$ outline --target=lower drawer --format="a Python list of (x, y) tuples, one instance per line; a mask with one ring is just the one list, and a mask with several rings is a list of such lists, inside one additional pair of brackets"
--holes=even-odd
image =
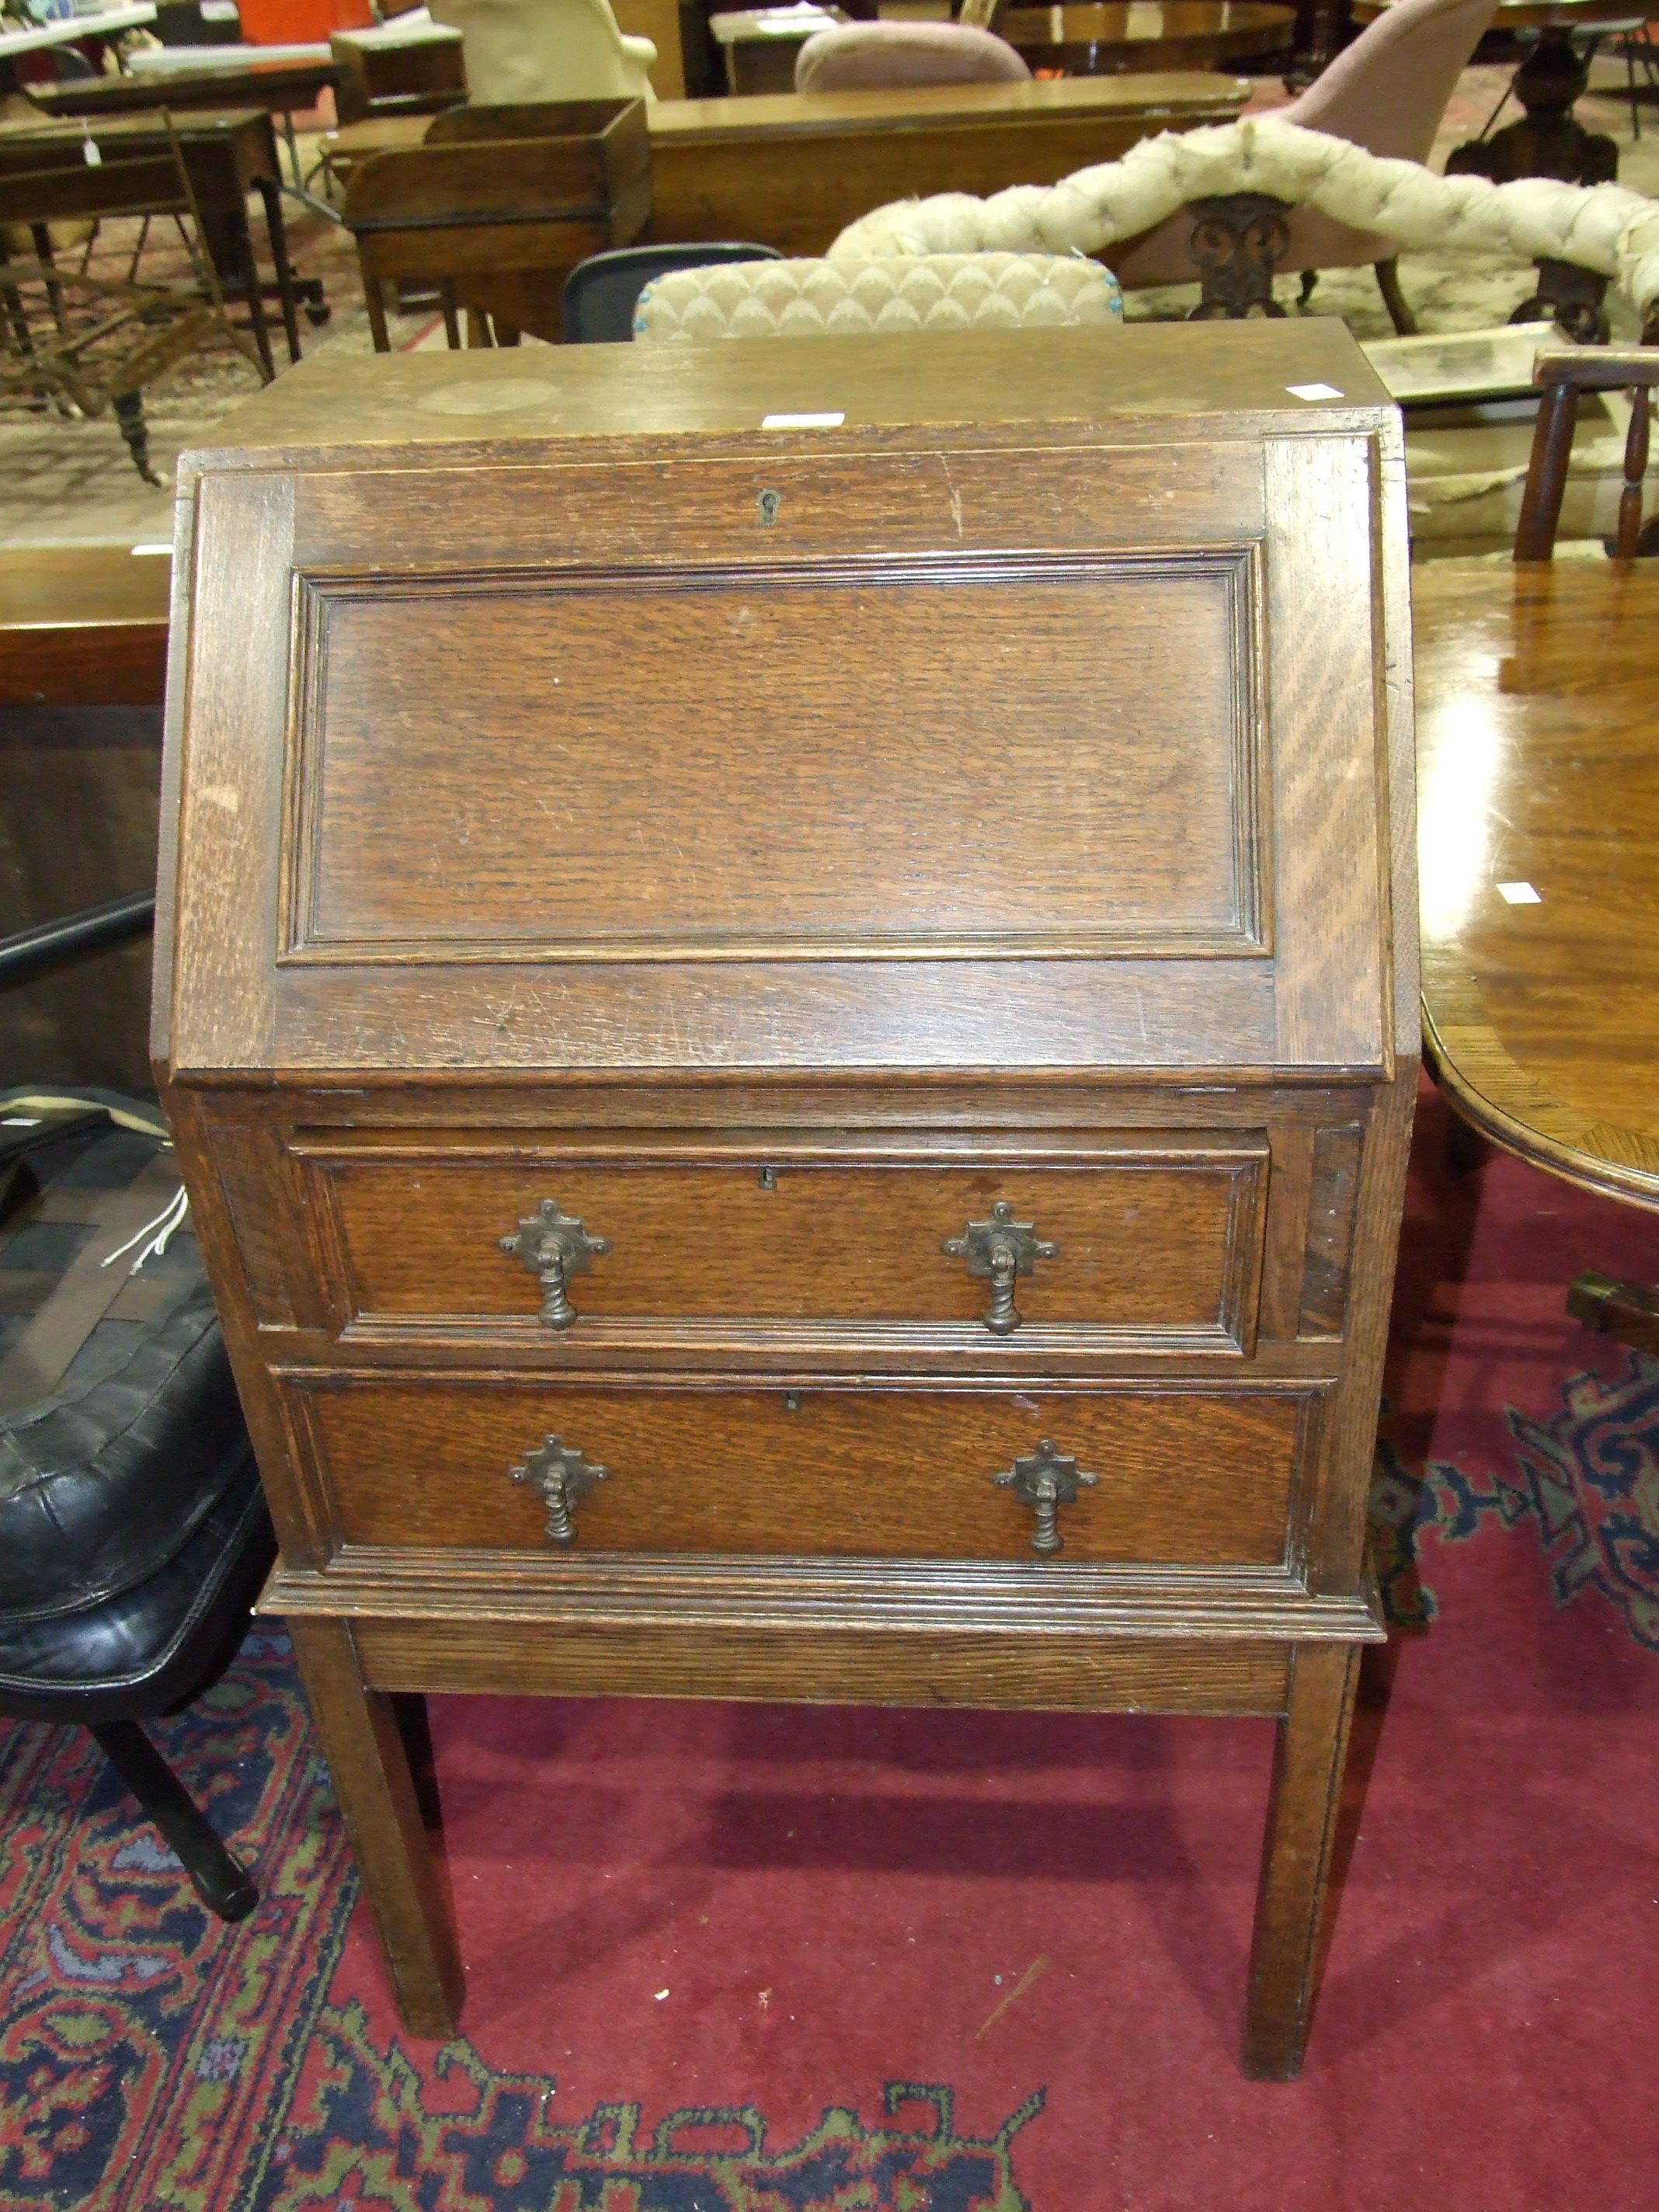
[(1285, 1390), (932, 1389), (817, 1386), (552, 1385), (536, 1380), (311, 1376), (286, 1378), (290, 1421), (325, 1526), (325, 1545), (705, 1554), (1031, 1560), (1061, 1551), (1067, 1561), (1275, 1565), (1294, 1555), (1303, 1469), (1314, 1449), (1318, 1393)]

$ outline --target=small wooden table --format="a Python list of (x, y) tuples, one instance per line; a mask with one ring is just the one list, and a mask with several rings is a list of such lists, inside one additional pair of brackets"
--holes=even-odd
[[(204, 237), (222, 284), (248, 304), (255, 340), (268, 369), (275, 374), (264, 313), (264, 296), (247, 214), (247, 195), (257, 191), (264, 211), (276, 283), (290, 361), (300, 359), (295, 279), (289, 258), (281, 204), (282, 173), (270, 115), (262, 108), (181, 116), (174, 125), (182, 159), (202, 217)], [(54, 121), (0, 131), (0, 176), (78, 162), (87, 143), (96, 146), (110, 163), (169, 153), (171, 142), (159, 114), (116, 115), (76, 125)], [(321, 319), (321, 286), (313, 281), (307, 289), (313, 319)], [(134, 204), (134, 215), (146, 212), (142, 204)]]
[(1659, 1211), (1659, 750), (1653, 731), (1659, 688), (1659, 565), (1566, 561), (1504, 567), (1457, 560), (1420, 563), (1413, 569), (1417, 682), (1423, 990), (1426, 1048), (1437, 1079), (1463, 1118), (1491, 1139), (1583, 1188)]
[[(1574, 45), (1575, 36), (1595, 36), (1638, 21), (1659, 21), (1659, 0), (1500, 0), (1490, 27), (1502, 33), (1537, 33), (1536, 42), (1518, 69), (1510, 87), (1525, 116), (1490, 137), (1481, 137), (1454, 149), (1446, 163), (1447, 173), (1475, 173), (1501, 183), (1528, 176), (1542, 176), (1586, 185), (1617, 180), (1618, 148), (1613, 138), (1585, 131), (1571, 112), (1588, 84), (1587, 59)], [(1352, 18), (1362, 26), (1383, 14), (1392, 0), (1352, 0)]]
[(1288, 51), (1295, 25), (1295, 9), (1256, 0), (1116, 0), (1112, 3), (1012, 8), (1002, 22), (1001, 33), (1034, 69), (1058, 69), (1085, 76), (1173, 70), (1215, 69), (1226, 59)]
[(247, 62), (69, 82), (34, 93), (35, 104), (53, 116), (100, 117), (165, 107), (173, 113), (255, 106), (280, 118), (292, 168), (292, 179), (282, 187), (314, 212), (337, 222), (337, 210), (309, 191), (303, 182), (293, 116), (313, 108), (322, 90), (336, 88), (344, 74), (343, 66), (325, 51), (313, 58)]

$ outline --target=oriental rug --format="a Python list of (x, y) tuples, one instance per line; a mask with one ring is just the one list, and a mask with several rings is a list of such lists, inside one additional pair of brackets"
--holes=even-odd
[(1243, 2081), (1234, 2056), (1271, 1729), (1265, 1722), (476, 1699), (432, 1701), (452, 1875), (471, 1979), (465, 2035), (440, 2048), (398, 2031), (280, 1632), (259, 1626), (219, 1687), (158, 1733), (188, 1782), (258, 1872), (262, 1905), (237, 1929), (210, 1921), (85, 1739), (69, 1730), (0, 1725), (0, 2201), (9, 2212), (1372, 2212), (1407, 2195), (1475, 2212), (1650, 2212), (1655, 2132), (1649, 2086), (1659, 2025), (1650, 1966), (1659, 1638), (1659, 1367), (1586, 1335), (1560, 1314), (1563, 1285), (1583, 1264), (1634, 1275), (1650, 1264), (1651, 1224), (1497, 1157), (1474, 1177), (1445, 1167), (1441, 1109), (1425, 1105), (1410, 1194), (1375, 1512), (1383, 1581), (1401, 1633), (1370, 1670), (1357, 1734), (1342, 1895), (1306, 2073), (1292, 2086)]

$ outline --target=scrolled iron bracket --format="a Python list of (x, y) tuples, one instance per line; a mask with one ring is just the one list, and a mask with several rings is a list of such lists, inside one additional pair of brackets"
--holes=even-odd
[(568, 1328), (580, 1317), (567, 1292), (568, 1278), (588, 1270), (592, 1256), (610, 1251), (610, 1239), (588, 1234), (580, 1218), (565, 1215), (556, 1199), (544, 1198), (534, 1213), (520, 1219), (516, 1232), (498, 1237), (498, 1248), (504, 1253), (515, 1256), (539, 1279), (544, 1295), (539, 1320), (556, 1331)]
[(991, 1301), (982, 1318), (988, 1331), (995, 1335), (1009, 1335), (1020, 1326), (1022, 1317), (1014, 1303), (1014, 1285), (1018, 1276), (1033, 1274), (1037, 1260), (1058, 1257), (1059, 1244), (1036, 1237), (1034, 1223), (1016, 1221), (1011, 1201), (994, 1201), (988, 1220), (969, 1223), (963, 1236), (945, 1239), (941, 1249), (946, 1255), (964, 1258), (969, 1276), (991, 1280)]
[(608, 1478), (605, 1467), (587, 1462), (579, 1449), (565, 1445), (556, 1433), (549, 1433), (542, 1443), (511, 1469), (512, 1480), (530, 1484), (539, 1494), (547, 1510), (546, 1538), (552, 1543), (570, 1544), (576, 1534), (574, 1516), (577, 1504), (597, 1483)]
[(1036, 1525), (1030, 1540), (1031, 1550), (1044, 1557), (1064, 1549), (1058, 1523), (1059, 1506), (1074, 1501), (1080, 1489), (1097, 1486), (1098, 1476), (1081, 1472), (1075, 1456), (1059, 1452), (1051, 1438), (1041, 1439), (1034, 1454), (1016, 1457), (1012, 1468), (991, 1478), (995, 1486), (1012, 1490), (1016, 1498), (1034, 1510)]

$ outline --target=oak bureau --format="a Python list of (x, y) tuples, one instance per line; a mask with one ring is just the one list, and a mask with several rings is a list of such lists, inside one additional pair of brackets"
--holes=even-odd
[(1404, 510), (1398, 420), (1340, 325), (1310, 321), (319, 360), (270, 387), (181, 470), (159, 936), (156, 1059), (283, 1545), (265, 1605), (287, 1617), (409, 2027), (449, 2033), (462, 1990), (448, 1899), (412, 1790), (398, 1694), (441, 1690), (1103, 1708), (1280, 1717), (1244, 2034), (1249, 2070), (1287, 2077), (1299, 2066), (1358, 1653), (1378, 1634), (1364, 1518), (1417, 1054)]

